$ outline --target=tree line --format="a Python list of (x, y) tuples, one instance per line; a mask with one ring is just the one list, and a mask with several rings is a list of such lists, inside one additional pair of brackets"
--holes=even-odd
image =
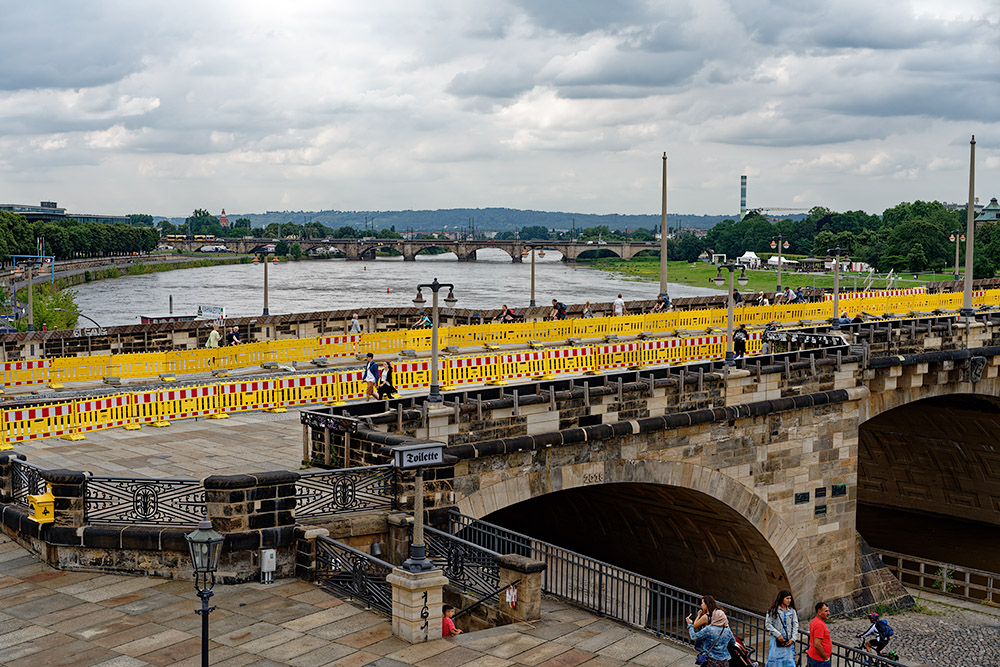
[(34, 255), (38, 253), (38, 239), (44, 241), (44, 253), (62, 259), (147, 253), (157, 248), (159, 232), (153, 227), (134, 226), (126, 224), (83, 223), (73, 219), (53, 221), (29, 221), (22, 215), (7, 211), (0, 211), (0, 257), (8, 258), (12, 255)]

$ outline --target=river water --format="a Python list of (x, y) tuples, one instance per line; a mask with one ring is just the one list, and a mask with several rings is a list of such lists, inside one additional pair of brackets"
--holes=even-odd
[[(515, 309), (529, 305), (530, 285), (530, 263), (514, 264), (502, 249), (481, 249), (476, 262), (459, 263), (453, 253), (432, 256), (418, 255), (415, 262), (403, 262), (401, 257), (365, 261), (329, 260), (272, 263), (269, 267), (269, 311), (274, 314), (371, 307), (411, 307), (418, 283), (430, 283), (436, 276), (440, 281), (455, 284), (456, 307), (494, 309), (506, 304)], [(228, 317), (261, 315), (263, 303), (263, 267), (251, 264), (232, 265), (180, 270), (98, 281), (74, 287), (79, 310), (103, 326), (137, 324), (141, 315), (167, 315), (169, 299), (173, 295), (173, 314), (195, 314), (199, 306), (223, 306)], [(560, 262), (561, 255), (553, 251), (536, 260), (536, 305), (549, 305), (554, 298), (566, 303), (611, 302), (620, 291), (626, 300), (656, 298), (658, 283), (627, 280), (596, 269)], [(670, 295), (676, 297), (722, 294), (717, 289), (671, 284)], [(424, 293), (429, 306), (431, 294)]]

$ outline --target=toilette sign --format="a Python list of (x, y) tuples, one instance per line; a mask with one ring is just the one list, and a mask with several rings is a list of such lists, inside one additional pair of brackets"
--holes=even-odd
[(442, 465), (444, 461), (444, 452), (445, 444), (431, 444), (410, 445), (393, 449), (395, 466), (400, 469), (410, 469), (428, 466)]

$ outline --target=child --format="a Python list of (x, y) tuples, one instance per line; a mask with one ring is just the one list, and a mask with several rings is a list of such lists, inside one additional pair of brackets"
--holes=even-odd
[(443, 637), (453, 636), (462, 633), (462, 630), (457, 629), (452, 619), (455, 613), (455, 607), (448, 605), (443, 605), (443, 610), (442, 627)]

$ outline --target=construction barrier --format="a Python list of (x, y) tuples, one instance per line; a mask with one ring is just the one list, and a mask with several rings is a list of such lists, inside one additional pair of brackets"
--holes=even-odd
[(4, 386), (13, 386), (37, 384), (41, 384), (49, 381), (50, 373), (50, 360), (34, 360), (3, 363), (0, 367)]
[(2, 442), (6, 449), (10, 449), (12, 443), (65, 435), (72, 431), (74, 420), (74, 402), (63, 403), (20, 409), (6, 409), (2, 411), (3, 426), (2, 431)]
[[(899, 296), (906, 296), (918, 294), (926, 294), (926, 287), (917, 287), (915, 288), (859, 292), (852, 292), (842, 293), (838, 296), (840, 300), (849, 299), (868, 299)], [(825, 301), (833, 301), (833, 295), (828, 293), (825, 297)]]
[[(293, 339), (243, 344), (229, 347), (149, 353), (108, 354), (8, 362), (0, 365), (4, 387), (90, 381), (98, 381), (109, 376), (124, 378), (154, 377), (166, 373), (183, 374), (206, 373), (219, 369), (247, 368), (269, 362), (286, 363), (308, 361), (317, 357), (347, 358), (367, 354), (396, 354), (404, 350), (425, 351), (431, 349), (431, 330), (418, 329)], [(562, 343), (570, 339), (677, 332), (686, 342), (651, 348), (646, 344), (621, 352), (623, 366), (712, 358), (714, 348), (703, 349), (687, 337), (727, 326), (728, 314), (725, 308), (614, 317), (519, 323), (494, 323), (438, 329), (440, 346), (525, 345), (532, 341)], [(898, 318), (912, 312), (960, 309), (963, 304), (963, 293), (928, 294), (921, 288), (842, 294), (844, 313), (894, 314)], [(507, 359), (488, 357), (473, 361), (450, 360), (441, 365), (445, 375), (442, 387), (480, 382), (504, 382), (503, 366), (514, 365), (513, 378), (565, 372), (566, 361), (547, 353), (541, 357), (528, 355)], [(832, 300), (803, 304), (784, 304), (760, 307), (745, 306), (734, 309), (733, 323), (760, 326), (772, 321), (787, 323), (829, 320), (832, 316)], [(620, 354), (597, 345), (588, 355), (600, 355), (602, 361), (589, 364), (593, 369), (622, 367), (608, 356)], [(1000, 305), (1000, 290), (976, 291), (973, 296), (976, 305)], [(248, 404), (274, 403), (257, 395)], [(402, 384), (422, 382), (406, 376)], [(226, 395), (237, 406), (245, 401)], [(753, 338), (749, 350), (757, 349)], [(406, 369), (404, 375), (418, 369)]]

